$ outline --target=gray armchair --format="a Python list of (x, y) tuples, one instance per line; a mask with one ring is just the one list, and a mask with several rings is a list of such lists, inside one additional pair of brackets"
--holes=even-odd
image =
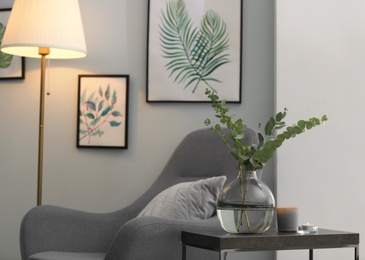
[[(216, 216), (203, 220), (187, 220), (167, 219), (148, 216), (135, 218), (147, 204), (159, 193), (165, 189), (177, 183), (196, 180), (221, 175), (227, 175), (227, 182), (233, 180), (237, 175), (236, 163), (227, 148), (219, 137), (209, 129), (201, 129), (193, 132), (186, 136), (175, 150), (161, 174), (147, 191), (142, 196), (129, 206), (113, 213), (101, 214), (90, 213), (53, 206), (46, 205), (33, 208), (26, 215), (22, 221), (20, 235), (20, 244), (22, 260), (145, 260), (149, 259), (170, 260), (176, 260), (181, 259), (182, 250), (180, 235), (182, 230), (222, 230)], [(218, 253), (190, 248), (186, 251), (189, 259), (214, 259)], [(244, 142), (251, 143), (255, 141), (254, 131), (247, 129)]]

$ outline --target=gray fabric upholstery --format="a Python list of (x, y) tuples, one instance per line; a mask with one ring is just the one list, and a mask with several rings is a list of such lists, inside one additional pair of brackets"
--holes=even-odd
[[(147, 216), (136, 218), (143, 208), (159, 193), (169, 187), (178, 183), (203, 179), (215, 176), (227, 175), (227, 183), (237, 177), (237, 164), (219, 136), (208, 129), (202, 129), (193, 132), (186, 136), (176, 149), (159, 176), (149, 189), (138, 199), (127, 207), (115, 212), (104, 214), (96, 214), (47, 205), (36, 207), (30, 210), (23, 219), (20, 231), (20, 244), (22, 260), (60, 260), (82, 260), (86, 259), (121, 260), (147, 260), (151, 259), (168, 260), (176, 260), (181, 259), (181, 243), (180, 238), (181, 230), (221, 230), (217, 216), (203, 220), (189, 220), (169, 219)], [(218, 259), (217, 253), (199, 249), (188, 248), (187, 252), (189, 259)], [(251, 129), (246, 129), (244, 142), (250, 144), (256, 141), (254, 133)]]
[(216, 202), (226, 180), (226, 176), (222, 176), (209, 178), (200, 180), (193, 182), (184, 182), (176, 184), (166, 189), (153, 198), (149, 204), (144, 208), (138, 216), (153, 216), (165, 218), (194, 220), (205, 219), (213, 216), (216, 212)]

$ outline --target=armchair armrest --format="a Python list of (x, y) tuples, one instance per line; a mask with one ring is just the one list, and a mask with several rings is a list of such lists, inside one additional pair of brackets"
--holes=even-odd
[[(119, 229), (106, 255), (105, 260), (119, 260), (123, 259), (134, 260), (150, 259), (169, 260), (181, 259), (182, 254), (181, 231), (204, 230), (222, 230), (222, 229), (216, 216), (205, 220), (188, 220), (166, 219), (156, 217), (146, 216), (132, 219)], [(210, 253), (200, 249), (199, 254), (205, 254)], [(200, 257), (191, 259), (204, 259)], [(212, 259), (211, 255), (208, 259)], [(215, 252), (210, 252), (211, 254)]]
[(20, 230), (20, 244), (22, 259), (26, 259), (31, 255), (39, 252), (48, 251), (88, 252), (106, 252), (115, 234), (122, 225), (129, 220), (129, 212), (128, 207), (116, 212), (105, 214), (97, 214), (85, 212), (53, 206), (39, 206), (30, 210), (23, 219)]

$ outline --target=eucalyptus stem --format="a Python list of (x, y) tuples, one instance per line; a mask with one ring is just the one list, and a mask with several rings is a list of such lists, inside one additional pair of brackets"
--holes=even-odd
[[(240, 189), (241, 201), (243, 205), (244, 203), (244, 197), (245, 197), (243, 189), (243, 180), (242, 171), (242, 167), (240, 167), (239, 172), (240, 185)], [(236, 227), (238, 233), (240, 229), (240, 228), (242, 225), (242, 219), (244, 210), (242, 209), (241, 208), (240, 216), (238, 220), (237, 221), (237, 225)]]
[[(248, 176), (248, 179), (247, 179), (244, 193), (243, 204), (246, 204), (246, 199), (247, 195), (250, 182), (250, 178)], [(247, 226), (249, 232), (250, 232), (251, 226), (247, 211), (245, 210), (244, 209), (244, 213)]]
[[(241, 167), (239, 171), (240, 185), (240, 190), (242, 205), (245, 205), (249, 186), (250, 182), (248, 177), (248, 180), (245, 184), (246, 184), (244, 190), (243, 189), (243, 177), (244, 177), (242, 173), (243, 169)], [(238, 233), (242, 225), (243, 215), (244, 215), (248, 231), (249, 233), (251, 229), (251, 226), (248, 214), (246, 209), (242, 209), (240, 213), (240, 216), (237, 222), (237, 226), (236, 228)]]

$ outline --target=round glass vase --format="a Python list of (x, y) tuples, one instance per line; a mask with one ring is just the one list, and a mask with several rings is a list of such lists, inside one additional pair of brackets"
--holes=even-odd
[(274, 216), (275, 206), (275, 199), (269, 187), (265, 183), (258, 179), (256, 171), (244, 171), (237, 176), (237, 178), (224, 187), (219, 196), (217, 202), (217, 214), (220, 222), (223, 229), (229, 233), (263, 233), (269, 229)]

